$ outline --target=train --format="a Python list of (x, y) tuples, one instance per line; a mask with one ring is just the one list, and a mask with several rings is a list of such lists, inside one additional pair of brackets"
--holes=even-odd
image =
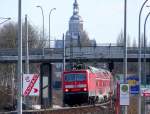
[(105, 102), (108, 100), (109, 100), (113, 93), (113, 77), (110, 71), (104, 69), (100, 69), (90, 66), (85, 67), (87, 68), (77, 67), (76, 67), (71, 70), (67, 70), (62, 73), (62, 81), (63, 97), (63, 101), (64, 105), (70, 105), (68, 106), (87, 104), (98, 103)]

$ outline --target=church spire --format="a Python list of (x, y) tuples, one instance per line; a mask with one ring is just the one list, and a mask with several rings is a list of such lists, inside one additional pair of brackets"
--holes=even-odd
[(77, 0), (75, 0), (74, 4), (72, 5), (74, 6), (73, 9), (73, 14), (76, 15), (79, 13), (79, 9), (78, 5)]

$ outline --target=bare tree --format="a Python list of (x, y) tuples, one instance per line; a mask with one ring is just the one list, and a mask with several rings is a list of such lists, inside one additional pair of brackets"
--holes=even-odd
[(70, 31), (67, 31), (66, 36), (66, 47), (71, 47), (69, 46), (78, 47), (78, 46), (81, 47), (79, 46), (83, 47), (88, 46), (92, 46), (92, 42), (90, 40), (88, 35), (86, 31), (81, 31), (81, 32), (74, 35), (74, 34), (68, 32)]
[(132, 47), (137, 47), (137, 43), (135, 38), (134, 37)]
[[(38, 31), (37, 27), (32, 26), (29, 22), (28, 24), (28, 34), (29, 44), (29, 48), (38, 48), (46, 46), (45, 45), (46, 40), (42, 39), (41, 41), (41, 38), (40, 38), (42, 34), (40, 31)], [(25, 47), (25, 32), (24, 32), (23, 33), (23, 47)], [(24, 31), (25, 31), (25, 24), (23, 24), (23, 29), (22, 27), (23, 31)]]
[[(116, 41), (117, 45), (118, 46), (124, 46), (124, 35), (122, 29), (117, 38), (117, 43)], [(130, 47), (131, 45), (131, 39), (129, 35), (127, 37), (127, 47)]]
[(131, 47), (131, 39), (129, 35), (127, 37), (127, 47)]
[(0, 48), (16, 48), (16, 44), (17, 40), (16, 42), (17, 38), (16, 40), (17, 32), (17, 27), (16, 23), (9, 23), (5, 25), (0, 29), (0, 42), (1, 40), (0, 44)]
[(81, 32), (80, 37), (81, 46), (84, 46), (82, 47), (87, 46), (91, 46), (91, 44), (89, 38), (89, 37), (86, 31), (82, 31), (84, 32)]
[(124, 37), (122, 29), (117, 38), (117, 43), (116, 41), (117, 45), (118, 46), (123, 46), (124, 44)]
[[(12, 22), (9, 23), (4, 25), (0, 30), (0, 48), (17, 48), (17, 24)], [(28, 24), (28, 32), (29, 44), (29, 48), (34, 48), (43, 47), (44, 45), (44, 40), (40, 41), (38, 40), (41, 38), (39, 38), (41, 34), (40, 33), (38, 30), (29, 23)], [(23, 49), (25, 46), (25, 27), (24, 23), (22, 29), (23, 33), (22, 31), (23, 35)]]
[[(2, 103), (5, 107), (6, 106), (8, 102), (13, 104), (14, 103), (15, 87), (14, 82), (15, 84), (14, 79), (16, 79), (16, 64), (12, 63), (13, 64), (7, 64), (1, 63), (0, 66), (0, 82), (1, 80), (0, 87), (4, 88), (3, 89), (3, 91), (0, 91), (0, 98), (2, 94), (3, 96), (5, 92), (5, 98), (7, 99), (7, 103), (6, 100), (0, 99), (0, 106)], [(11, 22), (6, 24), (0, 28), (0, 49), (15, 48), (17, 48), (17, 23), (13, 22)], [(44, 43), (44, 41), (39, 41), (40, 32), (34, 27), (29, 23), (28, 26), (28, 34), (29, 44), (29, 48), (36, 48), (45, 46)], [(25, 27), (23, 23), (23, 49), (25, 46), (25, 35), (24, 30), (25, 32)], [(12, 98), (10, 100), (10, 94)], [(11, 91), (8, 91), (9, 90)]]

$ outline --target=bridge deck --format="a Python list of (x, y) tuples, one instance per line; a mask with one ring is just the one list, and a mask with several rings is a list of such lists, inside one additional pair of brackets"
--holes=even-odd
[[(111, 46), (99, 46), (97, 47), (81, 47), (83, 48), (78, 47), (74, 47), (72, 57), (73, 55), (73, 61), (75, 61), (79, 59), (82, 61), (86, 62), (87, 61), (97, 61), (104, 62), (110, 60), (112, 60), (118, 62), (122, 62), (124, 57), (124, 52), (123, 47)], [(29, 52), (29, 58), (31, 62), (48, 62), (46, 61), (53, 62), (62, 62), (63, 60), (63, 49), (61, 48), (45, 48), (41, 49), (30, 49)], [(18, 58), (18, 56), (17, 49), (0, 49), (0, 62), (17, 62)], [(128, 56), (128, 61), (134, 62), (138, 61), (138, 48), (128, 48), (128, 53), (127, 58)], [(148, 62), (149, 60), (150, 62), (150, 48), (147, 48), (146, 50), (146, 54), (144, 55), (144, 52), (142, 48), (142, 60), (145, 56)], [(70, 48), (66, 48), (66, 61), (69, 61), (70, 57)], [(25, 51), (23, 48), (23, 60), (25, 60)]]

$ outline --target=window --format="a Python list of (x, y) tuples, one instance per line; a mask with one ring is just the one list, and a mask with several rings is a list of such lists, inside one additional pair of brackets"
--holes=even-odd
[(65, 74), (65, 78), (64, 76), (65, 81), (71, 82), (74, 81), (85, 81), (86, 79), (86, 75), (84, 74)]
[(70, 82), (75, 81), (75, 76), (72, 74), (66, 74), (64, 78), (66, 79), (64, 80)]
[(77, 81), (85, 81), (86, 79), (86, 78), (85, 74), (75, 74), (76, 80)]

